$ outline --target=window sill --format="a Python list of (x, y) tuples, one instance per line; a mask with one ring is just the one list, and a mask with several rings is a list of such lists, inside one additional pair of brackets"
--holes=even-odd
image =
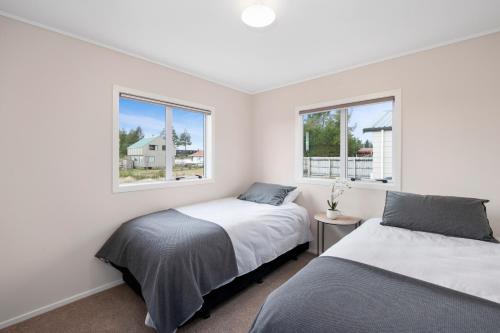
[[(400, 191), (401, 189), (400, 184), (396, 183), (384, 183), (372, 181), (350, 181), (349, 183), (352, 188), (369, 189), (381, 190), (385, 190)], [(307, 178), (301, 177), (296, 181), (300, 184), (311, 184), (329, 186), (333, 184), (340, 179), (329, 179), (311, 178)]]
[(195, 185), (208, 184), (215, 182), (213, 178), (204, 178), (202, 179), (189, 179), (157, 182), (129, 184), (115, 185), (113, 189), (113, 193), (118, 193), (136, 191), (146, 190), (159, 189), (173, 187), (179, 187)]

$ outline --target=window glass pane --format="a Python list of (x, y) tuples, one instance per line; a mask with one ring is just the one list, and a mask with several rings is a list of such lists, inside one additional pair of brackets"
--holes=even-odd
[(175, 162), (173, 168), (173, 176), (178, 179), (200, 178), (205, 176), (205, 119), (206, 115), (203, 113), (180, 108), (173, 108), (173, 136), (176, 149)]
[(303, 115), (303, 176), (313, 178), (336, 178), (340, 176), (340, 171), (341, 123), (340, 110), (333, 110), (331, 111)]
[(351, 107), (347, 110), (348, 126), (348, 137), (347, 148), (348, 154), (347, 177), (359, 180), (383, 180), (388, 182), (392, 182), (392, 125), (393, 105), (392, 101), (379, 103), (362, 105)]
[(165, 151), (156, 148), (165, 144), (165, 107), (162, 105), (134, 100), (121, 97), (119, 101), (119, 178), (120, 184), (131, 183), (140, 183), (160, 181), (165, 180), (165, 170), (166, 158)]

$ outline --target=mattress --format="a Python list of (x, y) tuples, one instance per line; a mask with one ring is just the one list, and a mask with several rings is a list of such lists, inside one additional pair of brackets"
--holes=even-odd
[(314, 259), (290, 279), (270, 294), (260, 310), (250, 330), (251, 333), (337, 332), (341, 333), (360, 332), (371, 333), (433, 332), (459, 333), (480, 332), (499, 333), (500, 320), (500, 245), (482, 241), (450, 237), (380, 225), (381, 219), (371, 219), (334, 245), (318, 258)]
[(482, 241), (451, 237), (431, 233), (411, 231), (405, 229), (380, 225), (381, 219), (369, 219), (361, 226), (324, 252), (321, 256), (330, 256), (342, 258), (362, 263), (407, 276), (495, 302), (500, 304), (500, 245)]
[(176, 208), (180, 212), (193, 217), (215, 223), (225, 229), (231, 239), (237, 260), (239, 275), (245, 274), (274, 259), (298, 245), (311, 241), (310, 223), (306, 209), (294, 203), (289, 203), (278, 206), (257, 203), (231, 198), (217, 200)]
[[(231, 240), (236, 258), (238, 271), (238, 277), (254, 270), (263, 264), (271, 261), (302, 243), (310, 242), (312, 238), (309, 225), (309, 219), (306, 209), (294, 203), (289, 203), (278, 206), (263, 204), (240, 200), (233, 197), (175, 208), (179, 212), (197, 219), (215, 223), (224, 229)], [(146, 325), (155, 328), (154, 322), (148, 312), (145, 321)], [(226, 283), (233, 281), (229, 279)]]

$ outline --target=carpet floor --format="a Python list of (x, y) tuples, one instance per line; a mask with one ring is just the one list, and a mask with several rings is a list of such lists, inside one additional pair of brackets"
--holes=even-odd
[[(34, 332), (38, 333), (95, 332), (156, 332), (144, 325), (146, 310), (144, 302), (126, 285), (120, 285), (102, 292), (91, 296), (1, 330), (0, 333), (26, 333)], [(247, 332), (267, 295), (282, 284), (315, 257), (309, 253), (302, 253), (296, 261), (290, 261), (265, 277), (263, 284), (253, 284), (232, 298), (221, 304), (212, 311), (210, 318), (204, 320), (197, 318), (189, 322), (178, 330), (179, 333), (210, 332), (218, 333)]]

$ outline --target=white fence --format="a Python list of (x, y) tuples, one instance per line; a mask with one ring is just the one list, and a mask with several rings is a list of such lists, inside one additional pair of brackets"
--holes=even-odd
[[(144, 168), (163, 169), (166, 167), (163, 165), (159, 165), (155, 164), (155, 158), (151, 159), (151, 156), (139, 157), (137, 161), (129, 159), (120, 159), (119, 163), (120, 169), (129, 169)], [(177, 166), (192, 168), (199, 168), (204, 166), (203, 161), (199, 162), (194, 162), (189, 159), (180, 160), (182, 159), (176, 159), (174, 165)]]
[[(322, 178), (334, 178), (340, 176), (340, 157), (305, 157), (303, 163), (303, 172), (305, 177)], [(350, 178), (370, 178), (373, 171), (373, 157), (348, 157), (347, 176)]]

